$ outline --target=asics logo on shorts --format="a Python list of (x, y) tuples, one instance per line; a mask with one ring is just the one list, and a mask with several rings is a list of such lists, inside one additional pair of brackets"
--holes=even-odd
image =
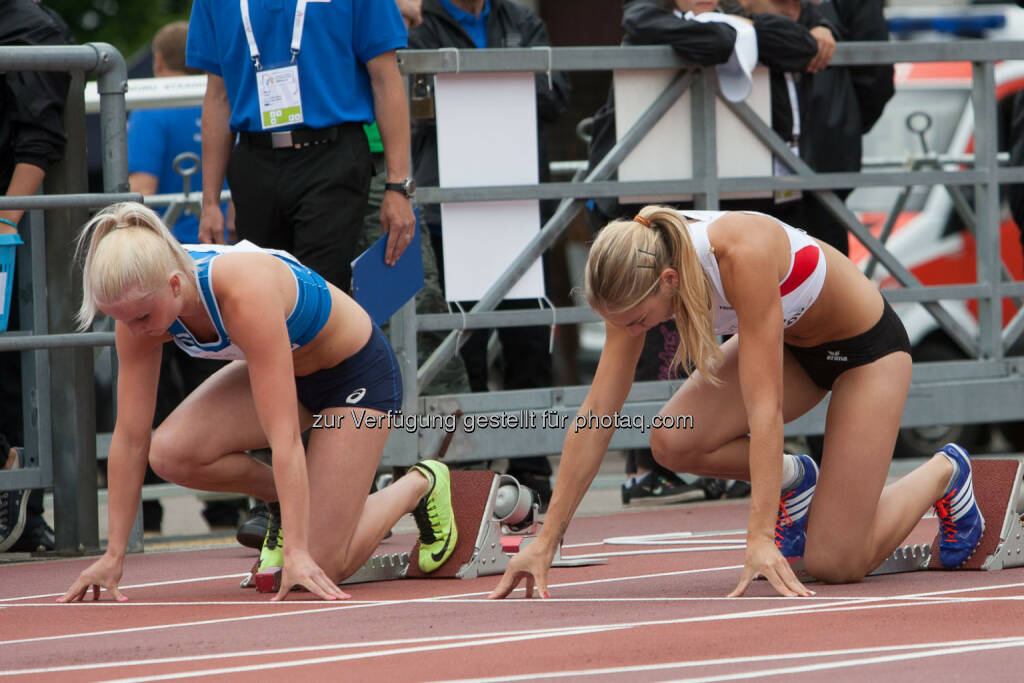
[(366, 388), (364, 387), (358, 389), (354, 391), (346, 397), (345, 402), (348, 404), (355, 404), (360, 402), (364, 397), (366, 393)]

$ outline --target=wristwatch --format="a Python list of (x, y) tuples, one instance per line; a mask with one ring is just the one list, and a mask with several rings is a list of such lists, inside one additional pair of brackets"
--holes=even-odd
[(407, 178), (401, 182), (385, 183), (385, 190), (388, 190), (401, 193), (406, 197), (410, 199), (413, 198), (416, 188), (416, 182), (411, 178)]

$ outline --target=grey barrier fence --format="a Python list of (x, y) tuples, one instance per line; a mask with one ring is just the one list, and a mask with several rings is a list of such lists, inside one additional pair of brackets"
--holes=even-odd
[[(26, 209), (20, 230), (26, 243), (16, 269), (21, 326), (32, 332), (11, 331), (0, 335), (0, 351), (35, 349), (22, 355), (23, 406), (27, 466), (21, 470), (0, 472), (0, 488), (52, 488), (57, 552), (80, 553), (98, 549), (95, 415), (92, 343), (106, 343), (90, 335), (80, 340), (73, 332), (76, 292), (81, 292), (71, 268), (74, 236), (86, 217), (85, 209), (101, 207), (119, 199), (140, 199), (128, 191), (124, 92), (128, 76), (123, 56), (109, 44), (93, 43), (79, 46), (51, 47), (0, 47), (0, 71), (66, 71), (73, 75), (64, 119), (68, 140), (63, 160), (47, 173), (44, 197), (0, 197), (0, 209)], [(87, 72), (95, 73), (99, 95), (104, 194), (87, 193), (83, 87)], [(47, 209), (45, 230), (41, 210)]]
[[(975, 151), (971, 170), (945, 170), (940, 163), (926, 170), (815, 174), (744, 102), (727, 105), (767, 148), (796, 171), (796, 176), (718, 178), (716, 163), (714, 70), (691, 67), (666, 47), (400, 51), (403, 74), (634, 69), (679, 69), (678, 76), (589, 174), (578, 170), (572, 181), (519, 186), (419, 188), (417, 203), (560, 198), (558, 210), (470, 312), (417, 315), (410, 301), (392, 320), (392, 341), (404, 371), (405, 414), (387, 442), (383, 463), (401, 467), (442, 452), (447, 461), (470, 461), (557, 453), (588, 387), (561, 387), (467, 395), (421, 396), (420, 392), (474, 329), (512, 325), (556, 325), (598, 321), (586, 306), (503, 312), (493, 310), (517, 280), (561, 236), (586, 199), (605, 196), (693, 194), (697, 208), (717, 208), (722, 193), (755, 190), (798, 189), (815, 193), (902, 286), (884, 291), (889, 300), (921, 302), (970, 360), (916, 365), (903, 426), (998, 421), (1024, 418), (1021, 360), (1005, 353), (1024, 331), (1024, 310), (1003, 327), (1000, 315), (1002, 298), (1024, 298), (1024, 284), (1002, 278), (998, 241), (998, 184), (1024, 182), (1024, 167), (1000, 168), (997, 155), (994, 62), (1024, 56), (1024, 42), (963, 41), (944, 43), (840, 43), (832, 63), (837, 66), (905, 62), (965, 61), (972, 63)], [(95, 547), (95, 478), (89, 467), (95, 442), (86, 418), (93, 408), (81, 388), (92, 376), (79, 361), (78, 374), (58, 372), (63, 381), (53, 381), (56, 353), (112, 344), (111, 333), (70, 334), (69, 326), (46, 326), (46, 312), (32, 309), (32, 332), (0, 334), (0, 350), (37, 350), (35, 363), (27, 364), (36, 383), (29, 389), (33, 411), (39, 467), (0, 475), (0, 487), (53, 486), (58, 543), (65, 552)], [(977, 237), (977, 283), (926, 287), (875, 238), (832, 191), (833, 187), (974, 186), (974, 207), (960, 206)], [(39, 208), (92, 207), (137, 195), (125, 195), (123, 74), (108, 46), (74, 47), (76, 62), (56, 48), (0, 48), (0, 68), (57, 68), (98, 71), (102, 122), (118, 131), (104, 131), (104, 196), (71, 191), (72, 183), (42, 198), (0, 198), (0, 206), (30, 207), (30, 268), (20, 268), (19, 281), (27, 291), (36, 279), (22, 279), (43, 253)], [(686, 91), (692, 92), (693, 178), (656, 181), (610, 182), (610, 175), (677, 100)], [(654, 415), (682, 382), (637, 382), (623, 411), (624, 420)], [(74, 435), (57, 438), (61, 429), (43, 407), (58, 415), (57, 388), (70, 380), (84, 407), (76, 407)], [(940, 305), (942, 300), (978, 300), (978, 333), (964, 328)], [(444, 342), (420, 368), (416, 363), (416, 330), (451, 330)], [(787, 435), (821, 433), (827, 401), (787, 427)], [(65, 278), (49, 291), (48, 308), (73, 306), (74, 285)], [(611, 448), (645, 446), (648, 435), (637, 429), (619, 429), (612, 441)], [(70, 468), (66, 476), (56, 474), (57, 450), (67, 448), (59, 460)], [(53, 244), (54, 231), (47, 222), (47, 244)], [(65, 243), (57, 258), (68, 256)]]

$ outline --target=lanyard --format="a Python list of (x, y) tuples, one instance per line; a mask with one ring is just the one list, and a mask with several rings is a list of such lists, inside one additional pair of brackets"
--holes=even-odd
[(796, 143), (801, 135), (801, 128), (799, 104), (794, 78), (791, 72), (786, 72), (785, 77), (788, 94), (791, 106), (792, 118), (792, 137), (791, 142)]
[[(240, 0), (240, 10), (245, 34), (249, 49), (250, 56), (257, 70), (261, 70), (260, 53), (254, 35), (249, 10), (249, 0)], [(290, 49), (292, 57), (290, 62), (294, 63), (301, 47), (307, 0), (297, 0)]]

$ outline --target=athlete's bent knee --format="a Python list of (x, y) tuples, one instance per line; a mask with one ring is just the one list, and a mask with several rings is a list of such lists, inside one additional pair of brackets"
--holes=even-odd
[(867, 573), (864, 563), (857, 558), (849, 557), (843, 554), (807, 552), (804, 557), (804, 564), (808, 573), (819, 580), (831, 584), (859, 583)]
[(649, 439), (650, 449), (655, 460), (662, 466), (674, 471), (685, 472), (691, 471), (693, 463), (697, 462), (703, 453), (692, 440), (680, 435), (672, 430), (664, 428), (658, 428), (651, 431)]
[(149, 463), (154, 472), (164, 480), (182, 485), (188, 484), (197, 466), (181, 446), (180, 440), (175, 438), (168, 430), (158, 428), (152, 436), (149, 452)]

